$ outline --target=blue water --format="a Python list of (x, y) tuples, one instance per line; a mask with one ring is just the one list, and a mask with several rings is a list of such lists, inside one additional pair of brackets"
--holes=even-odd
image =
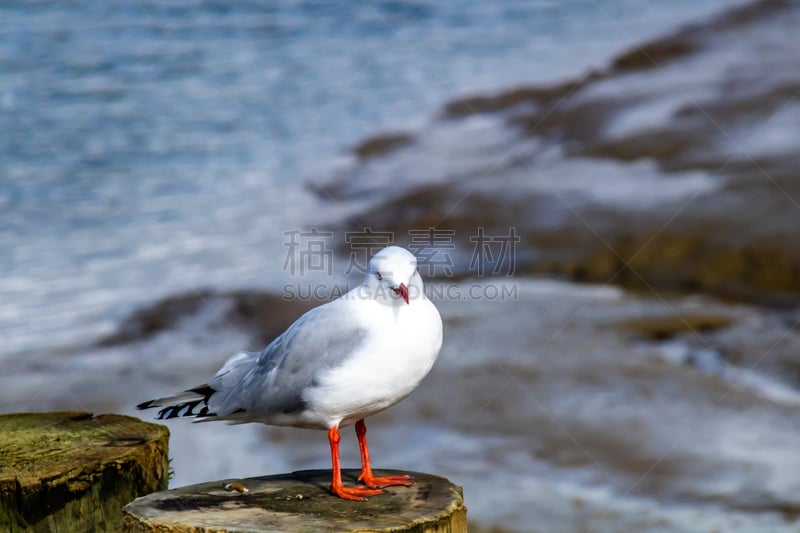
[(348, 148), (365, 136), (387, 130), (425, 128), (444, 101), (461, 94), (502, 88), (522, 82), (546, 82), (580, 73), (639, 41), (736, 2), (721, 0), (654, 0), (489, 2), (475, 1), (253, 2), (125, 1), (0, 2), (0, 333), (0, 355), (90, 342), (133, 308), (169, 293), (201, 287), (262, 286), (277, 288), (284, 279), (285, 232), (312, 223), (346, 217), (355, 207), (322, 201), (307, 191), (306, 184), (324, 181), (332, 166), (348, 157)]

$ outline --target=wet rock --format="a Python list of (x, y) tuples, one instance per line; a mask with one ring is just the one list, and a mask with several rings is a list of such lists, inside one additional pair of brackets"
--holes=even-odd
[[(624, 295), (595, 287), (576, 288), (554, 282), (517, 280), (519, 291), (516, 301), (439, 302), (445, 317), (454, 314), (460, 318), (449, 327), (449, 341), (427, 383), (415, 393), (414, 413), (422, 412), (437, 426), (445, 424), (456, 433), (498, 443), (486, 445), (493, 478), (513, 486), (521, 463), (527, 464), (525, 481), (517, 486), (542, 488), (536, 491), (518, 490), (513, 505), (486, 493), (471, 508), (486, 517), (484, 504), (507, 512), (520, 505), (540, 518), (543, 531), (580, 526), (580, 516), (602, 508), (588, 523), (602, 531), (691, 531), (711, 528), (692, 521), (701, 515), (726, 531), (749, 531), (757, 521), (768, 520), (777, 531), (789, 531), (798, 524), (791, 512), (772, 514), (781, 508), (792, 509), (800, 499), (794, 474), (783, 475), (775, 466), (795, 459), (800, 388), (782, 386), (780, 373), (757, 362), (778, 335), (793, 336), (773, 313), (768, 321), (758, 309), (698, 299), (671, 298), (662, 300)], [(656, 324), (672, 316), (696, 323), (700, 328), (675, 335), (688, 345), (686, 352), (704, 360), (667, 361), (663, 357), (662, 342), (632, 340), (627, 330), (607, 326), (620, 318)], [(731, 346), (733, 339), (749, 336), (752, 342), (745, 350), (753, 357), (742, 364), (718, 360), (713, 348)], [(563, 508), (547, 523), (548, 507), (580, 493), (585, 500), (583, 509)], [(481, 484), (486, 477), (462, 465), (457, 457), (450, 463), (443, 457), (454, 453), (449, 446), (437, 459)], [(402, 404), (385, 415), (397, 423), (410, 415)], [(441, 398), (459, 398), (460, 409), (452, 410)], [(645, 525), (625, 527), (639, 516), (650, 516)], [(584, 492), (566, 489), (568, 478), (584, 488)], [(613, 503), (617, 497), (632, 504), (624, 510)], [(554, 491), (553, 502), (543, 501), (548, 485)], [(664, 521), (654, 525), (651, 517), (662, 517)], [(684, 517), (678, 509), (692, 509)]]
[(800, 319), (794, 312), (775, 316), (761, 317), (753, 317), (738, 324), (737, 327), (719, 331), (709, 334), (709, 342), (715, 346), (731, 364), (756, 368), (772, 376), (789, 387), (800, 388), (800, 335)]
[(671, 60), (689, 55), (696, 50), (695, 46), (680, 37), (671, 37), (669, 38), (650, 42), (641, 45), (616, 57), (611, 64), (614, 71), (621, 72), (635, 70), (639, 70), (656, 67)]
[[(366, 226), (395, 233), (400, 243), (408, 242), (408, 229), (433, 228), (455, 232), (456, 273), (469, 276), (477, 227), (499, 234), (515, 227), (520, 236), (514, 271), (567, 277), (575, 280), (617, 284), (650, 293), (675, 291), (700, 292), (776, 306), (794, 306), (800, 299), (800, 198), (800, 151), (794, 134), (800, 111), (796, 98), (800, 89), (800, 60), (786, 38), (800, 22), (798, 3), (765, 0), (738, 7), (632, 49), (586, 76), (548, 86), (518, 87), (492, 95), (471, 95), (452, 101), (442, 109), (448, 127), (481, 114), (495, 116), (518, 140), (485, 149), (485, 160), (498, 161), (487, 168), (476, 165), (473, 171), (454, 164), (449, 177), (438, 168), (429, 185), (420, 185), (376, 202), (354, 218), (344, 229), (359, 230)], [(664, 191), (686, 190), (670, 198), (651, 191), (657, 187)], [(636, 179), (639, 168), (649, 168), (655, 177)], [(419, 157), (414, 172), (425, 173), (425, 159)], [(466, 126), (462, 142), (468, 147), (471, 139)], [(613, 168), (594, 178), (595, 169)], [(561, 185), (575, 180), (572, 189)]]
[(414, 133), (397, 132), (395, 133), (387, 133), (368, 138), (353, 147), (353, 151), (358, 158), (363, 160), (369, 158), (388, 154), (410, 144), (414, 141)]
[(319, 302), (296, 299), (287, 300), (276, 294), (256, 291), (245, 291), (217, 292), (205, 290), (171, 295), (148, 307), (137, 310), (121, 320), (116, 332), (97, 341), (97, 347), (109, 347), (143, 341), (165, 331), (178, 327), (180, 322), (205, 313), (211, 315), (210, 320), (203, 325), (206, 327), (232, 326), (244, 328), (255, 336), (254, 344), (267, 343), (277, 336), (299, 316)]
[[(467, 193), (462, 186), (427, 186), (393, 199), (359, 215), (359, 222), (370, 227), (394, 232), (399, 244), (409, 244), (408, 228), (432, 228), (453, 232), (454, 268), (457, 277), (477, 274), (469, 263), (477, 249), (473, 240), (478, 227), (484, 228), (486, 234), (502, 235), (515, 227), (521, 238), (514, 259), (513, 272), (555, 275), (586, 282), (614, 283), (642, 291), (705, 292), (732, 299), (742, 299), (774, 306), (792, 305), (800, 296), (800, 240), (793, 233), (762, 235), (770, 230), (765, 221), (773, 220), (785, 230), (800, 226), (800, 212), (789, 201), (778, 207), (769, 202), (750, 202), (749, 211), (723, 210), (715, 217), (708, 216), (713, 203), (725, 204), (734, 198), (717, 197), (700, 200), (705, 210), (697, 212), (687, 209), (680, 220), (670, 220), (669, 208), (659, 217), (654, 212), (625, 214), (606, 207), (587, 206), (563, 207), (558, 199), (539, 194), (520, 195), (516, 198), (501, 198), (486, 192)], [(356, 232), (364, 227), (351, 223), (343, 229)]]
[(681, 313), (661, 316), (654, 316), (632, 317), (615, 323), (616, 327), (635, 336), (651, 340), (661, 341), (671, 339), (680, 334), (686, 332), (705, 333), (728, 327), (732, 324), (732, 317), (725, 315), (702, 315)]
[(447, 119), (464, 118), (475, 114), (491, 112), (507, 111), (518, 106), (529, 105), (544, 106), (566, 98), (593, 81), (602, 77), (602, 73), (593, 71), (577, 80), (569, 80), (553, 86), (522, 86), (492, 95), (481, 95), (463, 96), (446, 103), (442, 111), (442, 116)]
[(611, 62), (611, 69), (616, 72), (624, 72), (642, 70), (662, 66), (671, 61), (689, 56), (697, 52), (705, 43), (705, 35), (739, 29), (762, 20), (791, 6), (789, 0), (762, 0), (728, 10), (703, 23), (690, 25), (672, 35), (664, 36), (636, 46), (614, 58)]
[(310, 309), (325, 302), (315, 300), (296, 298), (288, 299), (272, 293), (253, 291), (237, 291), (226, 294), (232, 300), (232, 304), (225, 316), (225, 321), (242, 326), (255, 334), (252, 342), (258, 345), (265, 345), (280, 334), (304, 313)]
[(151, 306), (137, 310), (122, 320), (114, 333), (97, 341), (98, 346), (112, 346), (142, 340), (174, 326), (180, 318), (196, 313), (208, 300), (213, 295), (208, 290), (169, 296)]
[(692, 24), (673, 33), (639, 44), (611, 59), (608, 68), (592, 70), (580, 76), (554, 85), (524, 86), (516, 87), (493, 94), (477, 94), (459, 97), (446, 103), (442, 111), (442, 116), (450, 119), (461, 118), (480, 113), (505, 111), (524, 104), (543, 106), (550, 104), (547, 111), (552, 110), (553, 104), (574, 95), (577, 91), (597, 81), (620, 74), (663, 66), (674, 60), (690, 57), (706, 45), (706, 35), (733, 30), (755, 23), (791, 7), (789, 0), (762, 0), (723, 12), (718, 16), (700, 24)]

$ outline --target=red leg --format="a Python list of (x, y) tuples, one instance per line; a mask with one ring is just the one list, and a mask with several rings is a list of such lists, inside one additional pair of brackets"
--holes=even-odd
[(360, 488), (348, 488), (343, 485), (341, 475), (341, 470), (339, 452), (339, 445), (340, 437), (337, 426), (334, 426), (329, 429), (328, 436), (331, 448), (332, 464), (332, 477), (331, 490), (334, 495), (344, 499), (359, 501), (366, 501), (366, 496), (370, 496), (384, 494), (382, 490), (376, 490)]
[(408, 475), (404, 475), (383, 477), (375, 477), (372, 473), (366, 437), (366, 426), (363, 419), (356, 422), (355, 427), (358, 440), (362, 466), (362, 470), (358, 480), (363, 482), (367, 487), (374, 488), (379, 488), (402, 485), (410, 487), (413, 483)]

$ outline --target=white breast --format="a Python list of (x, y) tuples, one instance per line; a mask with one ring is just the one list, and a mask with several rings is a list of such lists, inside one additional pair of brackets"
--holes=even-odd
[(307, 390), (304, 398), (308, 404), (306, 416), (315, 419), (327, 427), (335, 424), (346, 425), (381, 411), (400, 401), (413, 391), (430, 370), (438, 355), (442, 341), (442, 322), (436, 307), (426, 299), (417, 299), (406, 305), (393, 307), (374, 302), (370, 305), (359, 305), (357, 312), (366, 324), (370, 324), (370, 335), (359, 350), (341, 365), (330, 370), (319, 377), (318, 385)]

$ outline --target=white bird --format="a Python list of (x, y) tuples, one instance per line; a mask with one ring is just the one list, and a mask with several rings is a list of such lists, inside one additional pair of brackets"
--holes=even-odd
[[(364, 282), (339, 298), (305, 313), (261, 352), (240, 352), (231, 357), (207, 383), (176, 395), (141, 403), (138, 408), (162, 407), (156, 418), (197, 417), (197, 421), (225, 420), (235, 423), (258, 422), (271, 425), (324, 429), (328, 431), (333, 468), (331, 490), (336, 496), (351, 500), (365, 500), (367, 496), (381, 494), (382, 487), (412, 484), (409, 476), (375, 477), (372, 472), (366, 438), (365, 418), (380, 412), (408, 396), (429, 372), (439, 353), (442, 341), (442, 320), (434, 304), (426, 298), (414, 255), (401, 247), (389, 246), (371, 257)], [(367, 488), (343, 486), (339, 455), (339, 428), (354, 423), (363, 465), (359, 479)]]

